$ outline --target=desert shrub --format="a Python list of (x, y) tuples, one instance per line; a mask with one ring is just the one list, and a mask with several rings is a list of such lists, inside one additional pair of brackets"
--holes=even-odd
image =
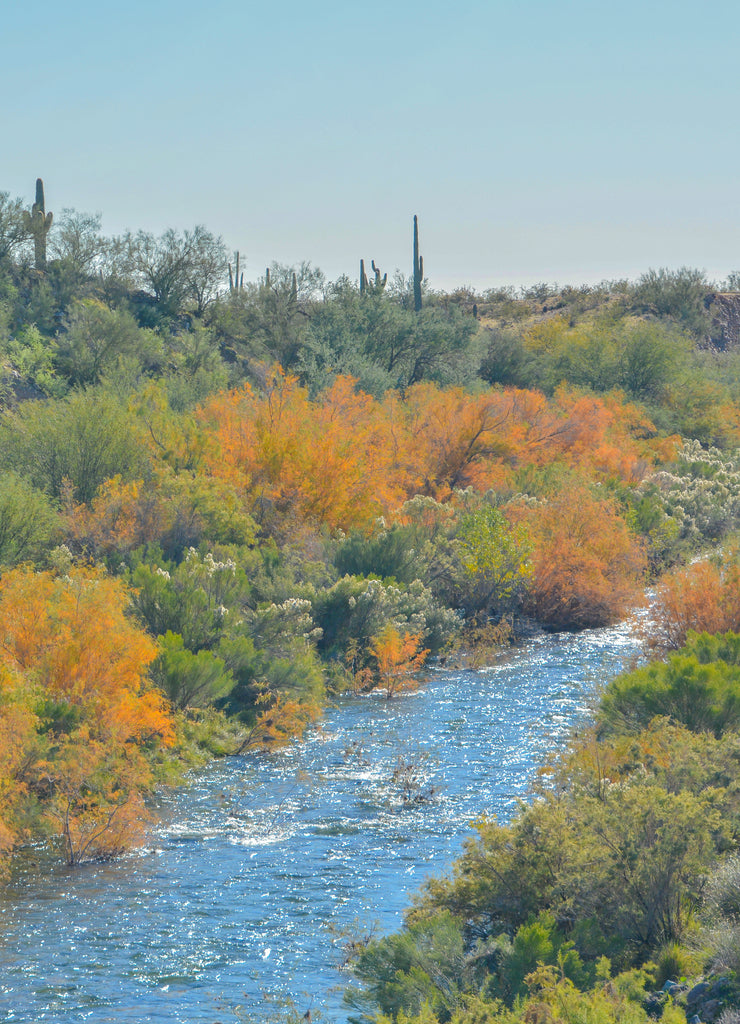
[(267, 713), (264, 723), (269, 727), (272, 723), (269, 718), (270, 708), (282, 705), (292, 706), (299, 717), (302, 713), (301, 708), (306, 709), (306, 718), (294, 731), (299, 734), (306, 722), (316, 716), (324, 693), (324, 676), (322, 666), (314, 649), (296, 642), (292, 651), (278, 654), (258, 648), (251, 637), (233, 635), (222, 639), (216, 652), (234, 678), (234, 684), (227, 697), (218, 702), (218, 706), (247, 725), (253, 726), (263, 710)]
[(465, 946), (460, 926), (449, 913), (440, 913), (403, 931), (372, 942), (362, 951), (353, 967), (354, 974), (364, 985), (364, 989), (349, 989), (346, 1000), (357, 1009), (380, 1008), (382, 1012), (395, 1016), (401, 1012), (420, 1013), (425, 1006), (433, 1012), (439, 1021), (448, 1021), (460, 998), (460, 985), (466, 961)]
[(656, 662), (619, 677), (611, 682), (604, 693), (599, 712), (599, 720), (604, 731), (639, 732), (656, 716), (666, 717), (696, 732), (709, 732), (716, 736), (740, 727), (740, 667), (719, 660), (712, 663), (701, 663), (690, 646), (680, 653), (672, 655), (667, 662)]
[(709, 323), (704, 301), (712, 286), (707, 280), (704, 272), (694, 268), (683, 267), (674, 271), (667, 268), (650, 269), (641, 276), (633, 288), (631, 297), (633, 308), (645, 312), (650, 312), (669, 317), (680, 323), (697, 336), (702, 336), (708, 333)]
[(23, 473), (35, 487), (57, 498), (71, 493), (78, 502), (90, 503), (102, 482), (117, 475), (127, 480), (142, 476), (149, 462), (148, 453), (139, 426), (115, 398), (105, 392), (79, 391), (62, 400), (47, 403), (27, 401), (15, 412), (6, 414), (0, 425), (0, 467)]
[(418, 550), (416, 532), (413, 526), (393, 525), (387, 528), (383, 522), (378, 522), (371, 534), (352, 533), (338, 543), (334, 552), (334, 565), (341, 576), (372, 576), (402, 584), (408, 584), (422, 575), (424, 570)]
[(14, 472), (0, 473), (0, 565), (11, 566), (24, 562), (39, 561), (52, 545), (54, 538), (59, 536), (61, 524), (58, 513), (49, 497)]
[(510, 523), (501, 510), (489, 504), (482, 503), (462, 515), (456, 533), (459, 561), (462, 569), (458, 590), (461, 605), (468, 614), (496, 612), (500, 614), (519, 606), (532, 580), (534, 570), (532, 543), (529, 533), (523, 523)]
[(208, 551), (204, 556), (191, 547), (182, 563), (176, 566), (161, 559), (161, 564), (140, 564), (132, 571), (131, 578), (135, 591), (133, 601), (135, 609), (153, 636), (163, 636), (169, 631), (181, 636), (187, 649), (194, 652), (204, 649), (211, 649), (225, 633), (230, 610), (240, 606), (248, 587), (244, 574), (230, 557), (219, 561)]
[(554, 628), (583, 628), (615, 622), (640, 600), (642, 579), (645, 568), (645, 556), (638, 539), (634, 536), (609, 499), (595, 497), (586, 487), (574, 487), (548, 501), (527, 510), (525, 520), (533, 541), (534, 572), (525, 605), (540, 621)]
[(740, 527), (740, 462), (737, 452), (722, 452), (715, 447), (703, 448), (698, 441), (685, 440), (679, 449), (675, 463), (647, 476), (637, 487), (638, 502), (649, 502), (653, 520), (648, 528), (665, 531), (667, 523), (674, 538), (664, 548), (675, 555), (695, 550), (704, 545), (721, 541)]
[(740, 631), (740, 566), (737, 555), (728, 555), (721, 564), (708, 560), (693, 563), (683, 568), (675, 570), (663, 577), (656, 590), (644, 628), (648, 645), (654, 649), (662, 651), (679, 650), (685, 645), (691, 632), (721, 633)]
[(454, 611), (444, 607), (435, 599), (430, 589), (417, 579), (406, 587), (374, 579), (352, 576), (346, 576), (327, 589), (311, 589), (306, 594), (311, 599), (313, 620), (322, 633), (317, 645), (324, 656), (342, 659), (352, 643), (362, 649), (389, 624), (404, 632), (420, 635), (424, 647), (434, 653), (438, 652), (459, 629), (461, 621)]
[(175, 707), (181, 709), (188, 707), (204, 708), (212, 705), (227, 694), (234, 684), (233, 676), (226, 668), (224, 661), (208, 651), (202, 650), (195, 654), (185, 648), (181, 637), (168, 631), (166, 635), (160, 638), (160, 652), (150, 671), (152, 678), (158, 687), (164, 692)]

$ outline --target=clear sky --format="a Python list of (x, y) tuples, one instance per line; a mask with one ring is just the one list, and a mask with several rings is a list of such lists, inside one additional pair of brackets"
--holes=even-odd
[(93, 0), (5, 0), (0, 31), (0, 80), (3, 86), (0, 190), (32, 200), (36, 176), (45, 180), (47, 208), (102, 213), (104, 231), (184, 229), (202, 223), (243, 254), (247, 277), (255, 278), (269, 262), (310, 260), (332, 277), (356, 274), (360, 257), (410, 273), (413, 213), (419, 214), (426, 274), (432, 287), (486, 287), (546, 280), (573, 284), (617, 277), (634, 278), (649, 267), (699, 266), (715, 279), (740, 268), (740, 135), (736, 123), (740, 90), (740, 4), (718, 0), (706, 5), (684, 0), (517, 0), (459, 0), (453, 2), (299, 0), (133, 0), (115, 5)]

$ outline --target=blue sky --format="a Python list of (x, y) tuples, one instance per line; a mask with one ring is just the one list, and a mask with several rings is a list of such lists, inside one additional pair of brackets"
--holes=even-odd
[(649, 267), (695, 265), (717, 279), (740, 267), (740, 135), (735, 124), (740, 92), (740, 6), (733, 3), (625, 2), (520, 0), (338, 3), (333, 0), (262, 2), (247, 0), (138, 0), (115, 6), (88, 0), (38, 0), (24, 11), (12, 0), (4, 11), (0, 50), (3, 138), (0, 189), (32, 200), (36, 176), (45, 178), (47, 208), (101, 212), (104, 231), (183, 229), (202, 222), (245, 256), (247, 277), (256, 277), (268, 262), (310, 260), (331, 276), (356, 275), (359, 258), (375, 259), (384, 270), (410, 272), (412, 215), (419, 214), (425, 270), (432, 287), (488, 287), (544, 280), (575, 283), (638, 275)]

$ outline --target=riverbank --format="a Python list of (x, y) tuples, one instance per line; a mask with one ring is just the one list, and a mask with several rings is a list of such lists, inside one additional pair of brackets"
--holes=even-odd
[(586, 720), (541, 772), (531, 802), (521, 805), (510, 821), (483, 819), (451, 872), (431, 878), (417, 895), (400, 932), (368, 943), (358, 954), (353, 970), (363, 985), (351, 993), (351, 1005), (384, 1023), (400, 1014), (405, 1024), (513, 1024), (535, 1020), (573, 1022), (589, 1019), (605, 1024), (646, 1024), (656, 1017), (678, 1024), (697, 1014), (700, 1021), (732, 1021), (740, 1000), (740, 931), (737, 914), (740, 868), (737, 850), (740, 821), (738, 754), (740, 747), (740, 634), (690, 634), (685, 648), (617, 677), (608, 684), (590, 722)]

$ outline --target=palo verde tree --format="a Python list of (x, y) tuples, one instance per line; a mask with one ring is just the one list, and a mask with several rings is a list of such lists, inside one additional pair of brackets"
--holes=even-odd
[(8, 192), (0, 192), (0, 265), (14, 257), (27, 238), (26, 212), (23, 205), (23, 200), (19, 198), (11, 199)]
[[(135, 235), (128, 233), (119, 243), (121, 269), (130, 276), (132, 283), (143, 289), (151, 308), (150, 319), (153, 325), (176, 317), (189, 308), (200, 317), (217, 296), (219, 289), (227, 274), (228, 260), (225, 246), (221, 238), (214, 235), (201, 224), (194, 228), (180, 233), (168, 228), (159, 238), (148, 232), (140, 231)], [(139, 317), (146, 320), (145, 306), (140, 306)]]

